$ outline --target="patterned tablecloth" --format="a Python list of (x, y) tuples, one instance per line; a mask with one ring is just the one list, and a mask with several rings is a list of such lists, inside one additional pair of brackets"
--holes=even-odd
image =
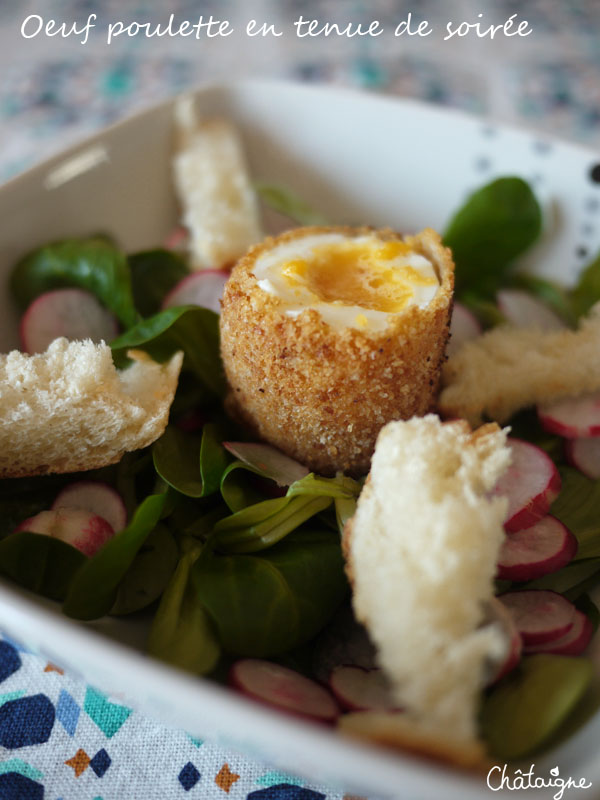
[[(483, 0), (479, 2), (428, 0), (412, 3), (407, 0), (260, 0), (250, 3), (221, 0), (187, 0), (123, 2), (119, 0), (26, 0), (0, 3), (0, 181), (112, 121), (174, 93), (207, 80), (250, 75), (342, 84), (406, 95), (493, 116), (498, 120), (522, 123), (593, 144), (600, 142), (600, 4), (595, 0)], [(341, 800), (344, 794), (295, 778), (160, 725), (120, 705), (62, 672), (59, 665), (50, 664), (6, 639), (0, 641), (0, 800), (116, 800), (120, 798), (221, 798), (263, 800)], [(121, 38), (109, 47), (98, 31), (111, 20), (166, 22), (172, 12), (177, 20), (197, 20), (200, 14), (229, 20), (239, 32), (250, 18), (271, 22), (287, 33), (279, 38), (250, 39), (238, 33), (229, 39), (211, 40)], [(299, 16), (339, 22), (379, 20), (390, 31), (411, 12), (414, 23), (426, 18), (437, 32), (426, 39), (408, 37), (296, 39), (290, 22)], [(447, 21), (477, 21), (479, 13), (489, 22), (503, 22), (513, 14), (528, 20), (534, 33), (523, 39), (478, 40), (475, 36), (444, 42), (442, 33)], [(97, 14), (97, 32), (83, 45), (78, 37), (21, 37), (20, 27), (27, 14), (82, 24), (92, 12)]]

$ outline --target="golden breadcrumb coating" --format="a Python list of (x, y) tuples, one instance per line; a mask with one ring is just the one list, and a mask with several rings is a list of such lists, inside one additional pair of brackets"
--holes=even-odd
[(375, 235), (383, 241), (402, 240), (401, 235), (388, 229), (313, 226), (289, 231), (253, 247), (235, 266), (224, 290), (221, 318), (221, 351), (229, 388), (227, 409), (262, 438), (321, 474), (333, 474), (341, 469), (352, 474), (366, 474), (379, 430), (389, 421), (425, 414), (434, 403), (448, 335), (455, 270), (450, 251), (443, 247), (439, 235), (430, 229), (404, 239), (412, 251), (422, 255), (432, 263), (441, 285), (425, 309), (413, 305), (391, 316), (384, 331), (361, 330), (349, 327), (334, 331), (314, 309), (307, 309), (294, 318), (287, 316), (279, 298), (259, 288), (253, 269), (257, 260), (273, 247), (304, 237), (336, 232), (351, 237)]

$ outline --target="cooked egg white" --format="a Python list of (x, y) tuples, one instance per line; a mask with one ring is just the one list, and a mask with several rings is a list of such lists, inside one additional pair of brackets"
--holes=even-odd
[(390, 316), (399, 314), (412, 304), (424, 309), (431, 301), (439, 288), (439, 280), (433, 265), (427, 258), (411, 250), (407, 244), (399, 240), (385, 240), (371, 234), (353, 237), (339, 233), (324, 233), (295, 239), (280, 244), (262, 254), (256, 261), (253, 272), (261, 289), (279, 298), (287, 316), (295, 317), (307, 309), (314, 309), (334, 330), (349, 327), (367, 331), (380, 331), (386, 329)]

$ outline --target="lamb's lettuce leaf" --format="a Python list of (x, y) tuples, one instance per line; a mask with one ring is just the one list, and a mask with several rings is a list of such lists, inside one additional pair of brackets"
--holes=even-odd
[(63, 600), (66, 595), (74, 576), (86, 561), (86, 556), (75, 548), (53, 537), (25, 531), (19, 531), (8, 535), (0, 541), (0, 574), (10, 578), (19, 585), (34, 592), (54, 600)]
[(308, 641), (320, 631), (329, 620), (348, 592), (338, 534), (334, 532), (319, 530), (303, 530), (292, 533), (283, 541), (259, 554), (223, 555), (206, 551), (194, 566), (193, 573), (198, 600), (210, 615), (223, 648), (230, 654), (259, 657), (269, 657), (283, 653)]
[(149, 496), (140, 504), (128, 526), (107, 542), (97, 554), (83, 564), (72, 580), (63, 608), (64, 614), (78, 619), (89, 620), (97, 618), (109, 613), (115, 601), (119, 585), (148, 537), (158, 524), (166, 504), (167, 494), (156, 494)]
[(118, 364), (123, 365), (126, 361), (126, 350), (131, 349), (142, 349), (151, 355), (156, 361), (162, 362), (168, 360), (177, 350), (184, 351), (184, 368), (189, 370), (215, 395), (219, 396), (223, 394), (225, 385), (224, 375), (219, 350), (219, 317), (213, 311), (195, 306), (179, 306), (167, 309), (147, 319), (140, 321), (111, 343), (114, 358)]
[(522, 178), (509, 176), (496, 179), (473, 193), (451, 219), (444, 234), (444, 243), (452, 249), (456, 268), (456, 282), (459, 299), (464, 291), (471, 291), (483, 297), (491, 297), (508, 274), (515, 259), (536, 241), (540, 233), (542, 219), (540, 207), (529, 185)]
[(69, 287), (77, 287), (93, 293), (102, 304), (112, 312), (126, 328), (134, 325), (138, 317), (134, 304), (129, 266), (125, 255), (113, 244), (104, 237), (94, 237), (86, 239), (69, 239), (52, 243), (35, 250), (19, 261), (13, 270), (10, 279), (11, 290), (20, 307), (24, 310), (38, 295), (53, 289)]
[(190, 274), (189, 270), (183, 258), (178, 254), (172, 251), (163, 249), (156, 249), (134, 253), (128, 256), (128, 261), (131, 272), (132, 285), (134, 302), (137, 309), (144, 318), (156, 314), (161, 308), (162, 303), (168, 293), (184, 278)]
[(592, 663), (585, 659), (554, 655), (540, 654), (524, 658), (519, 666), (494, 688), (484, 702), (481, 718), (483, 736), (495, 758), (510, 760), (523, 757), (538, 750), (554, 735), (576, 706), (591, 683), (593, 672)]

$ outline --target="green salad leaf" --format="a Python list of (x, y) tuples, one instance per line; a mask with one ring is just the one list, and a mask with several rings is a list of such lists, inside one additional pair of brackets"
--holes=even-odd
[(221, 550), (232, 553), (248, 553), (266, 549), (278, 542), (313, 516), (329, 507), (332, 501), (332, 497), (311, 495), (289, 496), (268, 499), (242, 509), (234, 514), (219, 521), (214, 528), (216, 546)]
[(575, 707), (591, 683), (593, 672), (592, 663), (585, 659), (554, 655), (540, 654), (524, 658), (519, 666), (494, 688), (484, 702), (481, 717), (482, 733), (494, 757), (507, 760), (520, 758), (536, 751), (553, 736)]
[(189, 270), (184, 259), (175, 252), (164, 249), (154, 249), (133, 254), (128, 256), (128, 261), (131, 272), (132, 285), (134, 302), (137, 309), (144, 318), (156, 314), (161, 308), (162, 302), (170, 291), (184, 278), (190, 274)]
[(347, 593), (348, 587), (345, 579), (339, 537), (334, 531), (304, 530), (292, 533), (283, 541), (259, 555), (224, 555), (205, 553), (194, 566), (193, 573), (198, 599), (211, 617), (223, 648), (230, 654), (259, 657), (271, 657), (285, 652), (308, 641), (325, 626)]
[(519, 588), (526, 589), (537, 589), (552, 590), (564, 595), (572, 601), (576, 599), (590, 588), (590, 583), (595, 586), (600, 576), (600, 558), (575, 559), (559, 570), (524, 584)]
[(360, 494), (361, 486), (359, 482), (351, 478), (341, 474), (333, 478), (326, 478), (311, 473), (290, 485), (286, 496), (292, 497), (298, 495), (303, 495), (320, 496), (334, 498), (355, 498)]
[(229, 456), (222, 444), (223, 436), (217, 424), (207, 423), (203, 427), (200, 451), (200, 472), (204, 490), (204, 496), (212, 495), (219, 491), (223, 474), (229, 463)]
[(315, 210), (307, 202), (287, 188), (267, 183), (257, 182), (255, 186), (255, 190), (262, 201), (271, 209), (291, 219), (301, 225), (326, 225), (330, 224), (326, 216)]
[(529, 185), (519, 177), (502, 177), (491, 182), (473, 193), (451, 219), (443, 237), (446, 245), (452, 249), (456, 268), (456, 283), (459, 296), (467, 290), (485, 296), (493, 294), (507, 274), (513, 261), (537, 239), (541, 230), (541, 209)]
[(278, 497), (282, 494), (282, 488), (308, 475), (308, 469), (269, 445), (259, 443), (227, 442), (227, 450), (239, 459), (229, 464), (222, 476), (220, 488), (223, 498), (232, 512), (240, 511), (248, 506), (256, 504), (269, 498)]
[(260, 476), (275, 482), (280, 487), (289, 485), (307, 476), (309, 472), (308, 468), (270, 445), (262, 443), (246, 442), (227, 442), (226, 446), (228, 451), (238, 459), (248, 469)]
[(151, 532), (134, 559), (119, 585), (115, 601), (110, 613), (114, 615), (127, 615), (145, 608), (160, 597), (168, 583), (177, 564), (179, 555), (178, 548), (174, 537), (165, 525), (159, 523)]
[(584, 593), (579, 597), (576, 600), (575, 604), (578, 610), (585, 614), (592, 623), (594, 632), (596, 632), (600, 624), (600, 611), (589, 595)]
[(0, 537), (10, 534), (20, 523), (42, 511), (50, 508), (55, 498), (61, 489), (69, 479), (62, 475), (49, 475), (15, 479), (13, 478), (0, 480)]
[(357, 498), (353, 497), (336, 497), (334, 501), (336, 516), (336, 520), (340, 534), (343, 533), (346, 523), (353, 517), (356, 510), (357, 502)]
[(237, 512), (249, 506), (257, 504), (267, 499), (267, 495), (257, 485), (257, 481), (253, 476), (263, 477), (255, 470), (240, 460), (232, 462), (228, 465), (222, 476), (220, 488), (222, 497), (231, 512)]
[(188, 545), (187, 550), (182, 556), (172, 577), (163, 595), (153, 620), (147, 646), (150, 654), (170, 664), (197, 674), (205, 674), (214, 668), (220, 655), (220, 647), (215, 635), (212, 624), (202, 604), (199, 600), (190, 578), (191, 569), (201, 553), (203, 546), (195, 543)]
[(214, 528), (216, 546), (220, 549), (232, 553), (245, 553), (258, 551), (272, 546), (313, 516), (329, 507), (335, 498), (356, 498), (361, 486), (353, 479), (342, 476), (334, 478), (322, 478), (311, 473), (290, 486), (285, 496), (268, 499), (243, 508), (218, 522)]
[(23, 587), (54, 600), (63, 600), (74, 576), (86, 561), (86, 556), (75, 548), (56, 538), (26, 531), (20, 531), (6, 536), (0, 541), (0, 574), (7, 576)]
[(584, 316), (596, 302), (600, 301), (600, 254), (598, 254), (594, 260), (586, 266), (580, 275), (578, 282), (571, 292), (571, 304), (577, 317)]
[(188, 434), (171, 425), (167, 427), (163, 435), (153, 444), (153, 454), (155, 469), (165, 482), (179, 492), (190, 497), (199, 498), (218, 492), (223, 473), (228, 463), (228, 455), (222, 446), (217, 426), (212, 423), (206, 423), (203, 428), (201, 436)]
[(576, 469), (569, 467), (564, 467), (560, 469), (562, 480), (562, 490), (549, 511), (560, 520), (578, 538), (579, 546), (576, 556), (576, 560), (595, 558), (600, 558), (600, 482), (589, 479)]
[(97, 618), (109, 613), (115, 602), (118, 587), (147, 538), (159, 523), (167, 498), (166, 494), (149, 495), (139, 506), (128, 526), (111, 538), (93, 558), (87, 560), (73, 578), (63, 608), (64, 614), (78, 619), (89, 620)]
[(167, 361), (178, 349), (184, 351), (184, 367), (192, 372), (210, 391), (219, 396), (223, 394), (225, 385), (224, 376), (219, 350), (219, 317), (215, 312), (196, 306), (181, 306), (170, 308), (139, 322), (111, 343), (113, 354), (118, 364), (122, 364), (128, 349), (135, 348), (144, 350), (159, 362)]
[(499, 309), (495, 301), (488, 299), (483, 299), (480, 294), (469, 289), (461, 293), (460, 301), (465, 306), (475, 315), (484, 328), (490, 328), (505, 323), (506, 319)]
[(26, 308), (38, 295), (53, 289), (69, 287), (77, 287), (93, 293), (104, 306), (113, 312), (126, 328), (134, 325), (138, 318), (133, 299), (130, 270), (125, 255), (109, 241), (101, 237), (85, 239), (70, 239), (49, 244), (35, 250), (17, 263), (10, 277), (10, 286), (13, 294), (22, 309)]

